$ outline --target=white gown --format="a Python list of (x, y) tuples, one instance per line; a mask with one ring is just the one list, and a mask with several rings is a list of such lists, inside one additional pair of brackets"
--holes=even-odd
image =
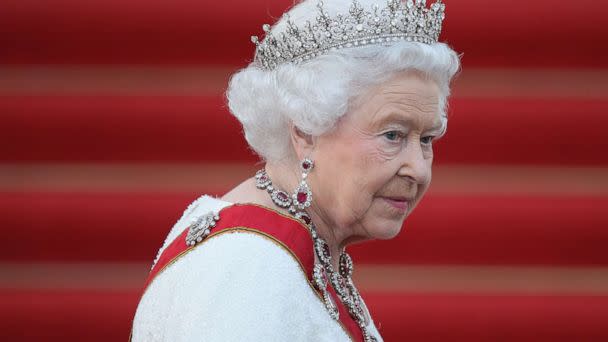
[[(198, 341), (333, 341), (351, 341), (343, 326), (332, 319), (321, 301), (309, 285), (307, 277), (294, 257), (275, 243), (257, 234), (240, 232), (221, 235), (206, 241), (163, 270), (149, 285), (141, 299), (133, 321), (132, 342), (170, 341), (175, 342)], [(187, 228), (192, 219), (212, 211), (216, 212), (232, 204), (207, 196), (203, 196), (191, 204), (169, 234), (159, 253)], [(371, 320), (368, 329), (378, 340), (383, 341)]]

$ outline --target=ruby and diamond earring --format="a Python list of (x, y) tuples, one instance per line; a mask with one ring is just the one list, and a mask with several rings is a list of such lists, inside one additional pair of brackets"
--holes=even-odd
[(307, 182), (307, 177), (309, 173), (314, 167), (314, 163), (310, 158), (305, 158), (300, 162), (301, 176), (301, 182), (297, 187), (292, 195), (292, 201), (293, 205), (290, 211), (295, 213), (296, 209), (303, 211), (311, 205), (312, 197), (312, 193), (310, 188)]

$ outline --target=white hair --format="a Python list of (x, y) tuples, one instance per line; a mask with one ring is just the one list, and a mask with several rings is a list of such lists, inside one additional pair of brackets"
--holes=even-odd
[[(368, 88), (389, 79), (397, 73), (408, 70), (418, 71), (436, 82), (440, 91), (440, 108), (444, 131), (447, 127), (447, 99), (450, 93), (450, 81), (460, 68), (459, 56), (445, 43), (428, 44), (413, 42), (400, 41), (398, 42), (347, 48), (333, 51), (297, 65), (285, 63), (272, 70), (263, 70), (253, 63), (236, 73), (231, 77), (226, 95), (230, 111), (242, 124), (247, 142), (265, 161), (277, 161), (294, 156), (290, 141), (290, 124), (296, 125), (302, 132), (316, 136), (322, 135), (334, 127), (338, 119), (348, 111), (349, 103)], [(304, 0), (288, 11), (291, 21), (300, 28), (307, 20), (313, 21), (317, 14), (317, 0)], [(330, 14), (347, 13), (352, 0), (325, 0), (324, 7)], [(286, 16), (282, 17), (270, 31), (274, 34), (285, 29)], [(384, 0), (358, 0), (365, 7), (370, 8), (373, 2), (383, 6)]]

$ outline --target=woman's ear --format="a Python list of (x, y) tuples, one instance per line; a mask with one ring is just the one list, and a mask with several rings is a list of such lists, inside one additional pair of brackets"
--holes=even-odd
[(303, 132), (297, 127), (292, 123), (290, 126), (290, 134), (292, 143), (297, 156), (299, 160), (301, 160), (306, 157), (310, 156), (314, 148), (314, 137), (311, 135)]

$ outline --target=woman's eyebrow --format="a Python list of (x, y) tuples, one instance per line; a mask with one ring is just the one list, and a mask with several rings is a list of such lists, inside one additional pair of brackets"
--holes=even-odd
[(396, 123), (405, 126), (409, 126), (411, 125), (413, 120), (409, 117), (405, 117), (401, 114), (399, 114), (394, 111), (390, 111), (390, 113), (384, 116), (375, 122), (374, 125), (376, 127), (380, 127), (385, 125), (389, 123)]

